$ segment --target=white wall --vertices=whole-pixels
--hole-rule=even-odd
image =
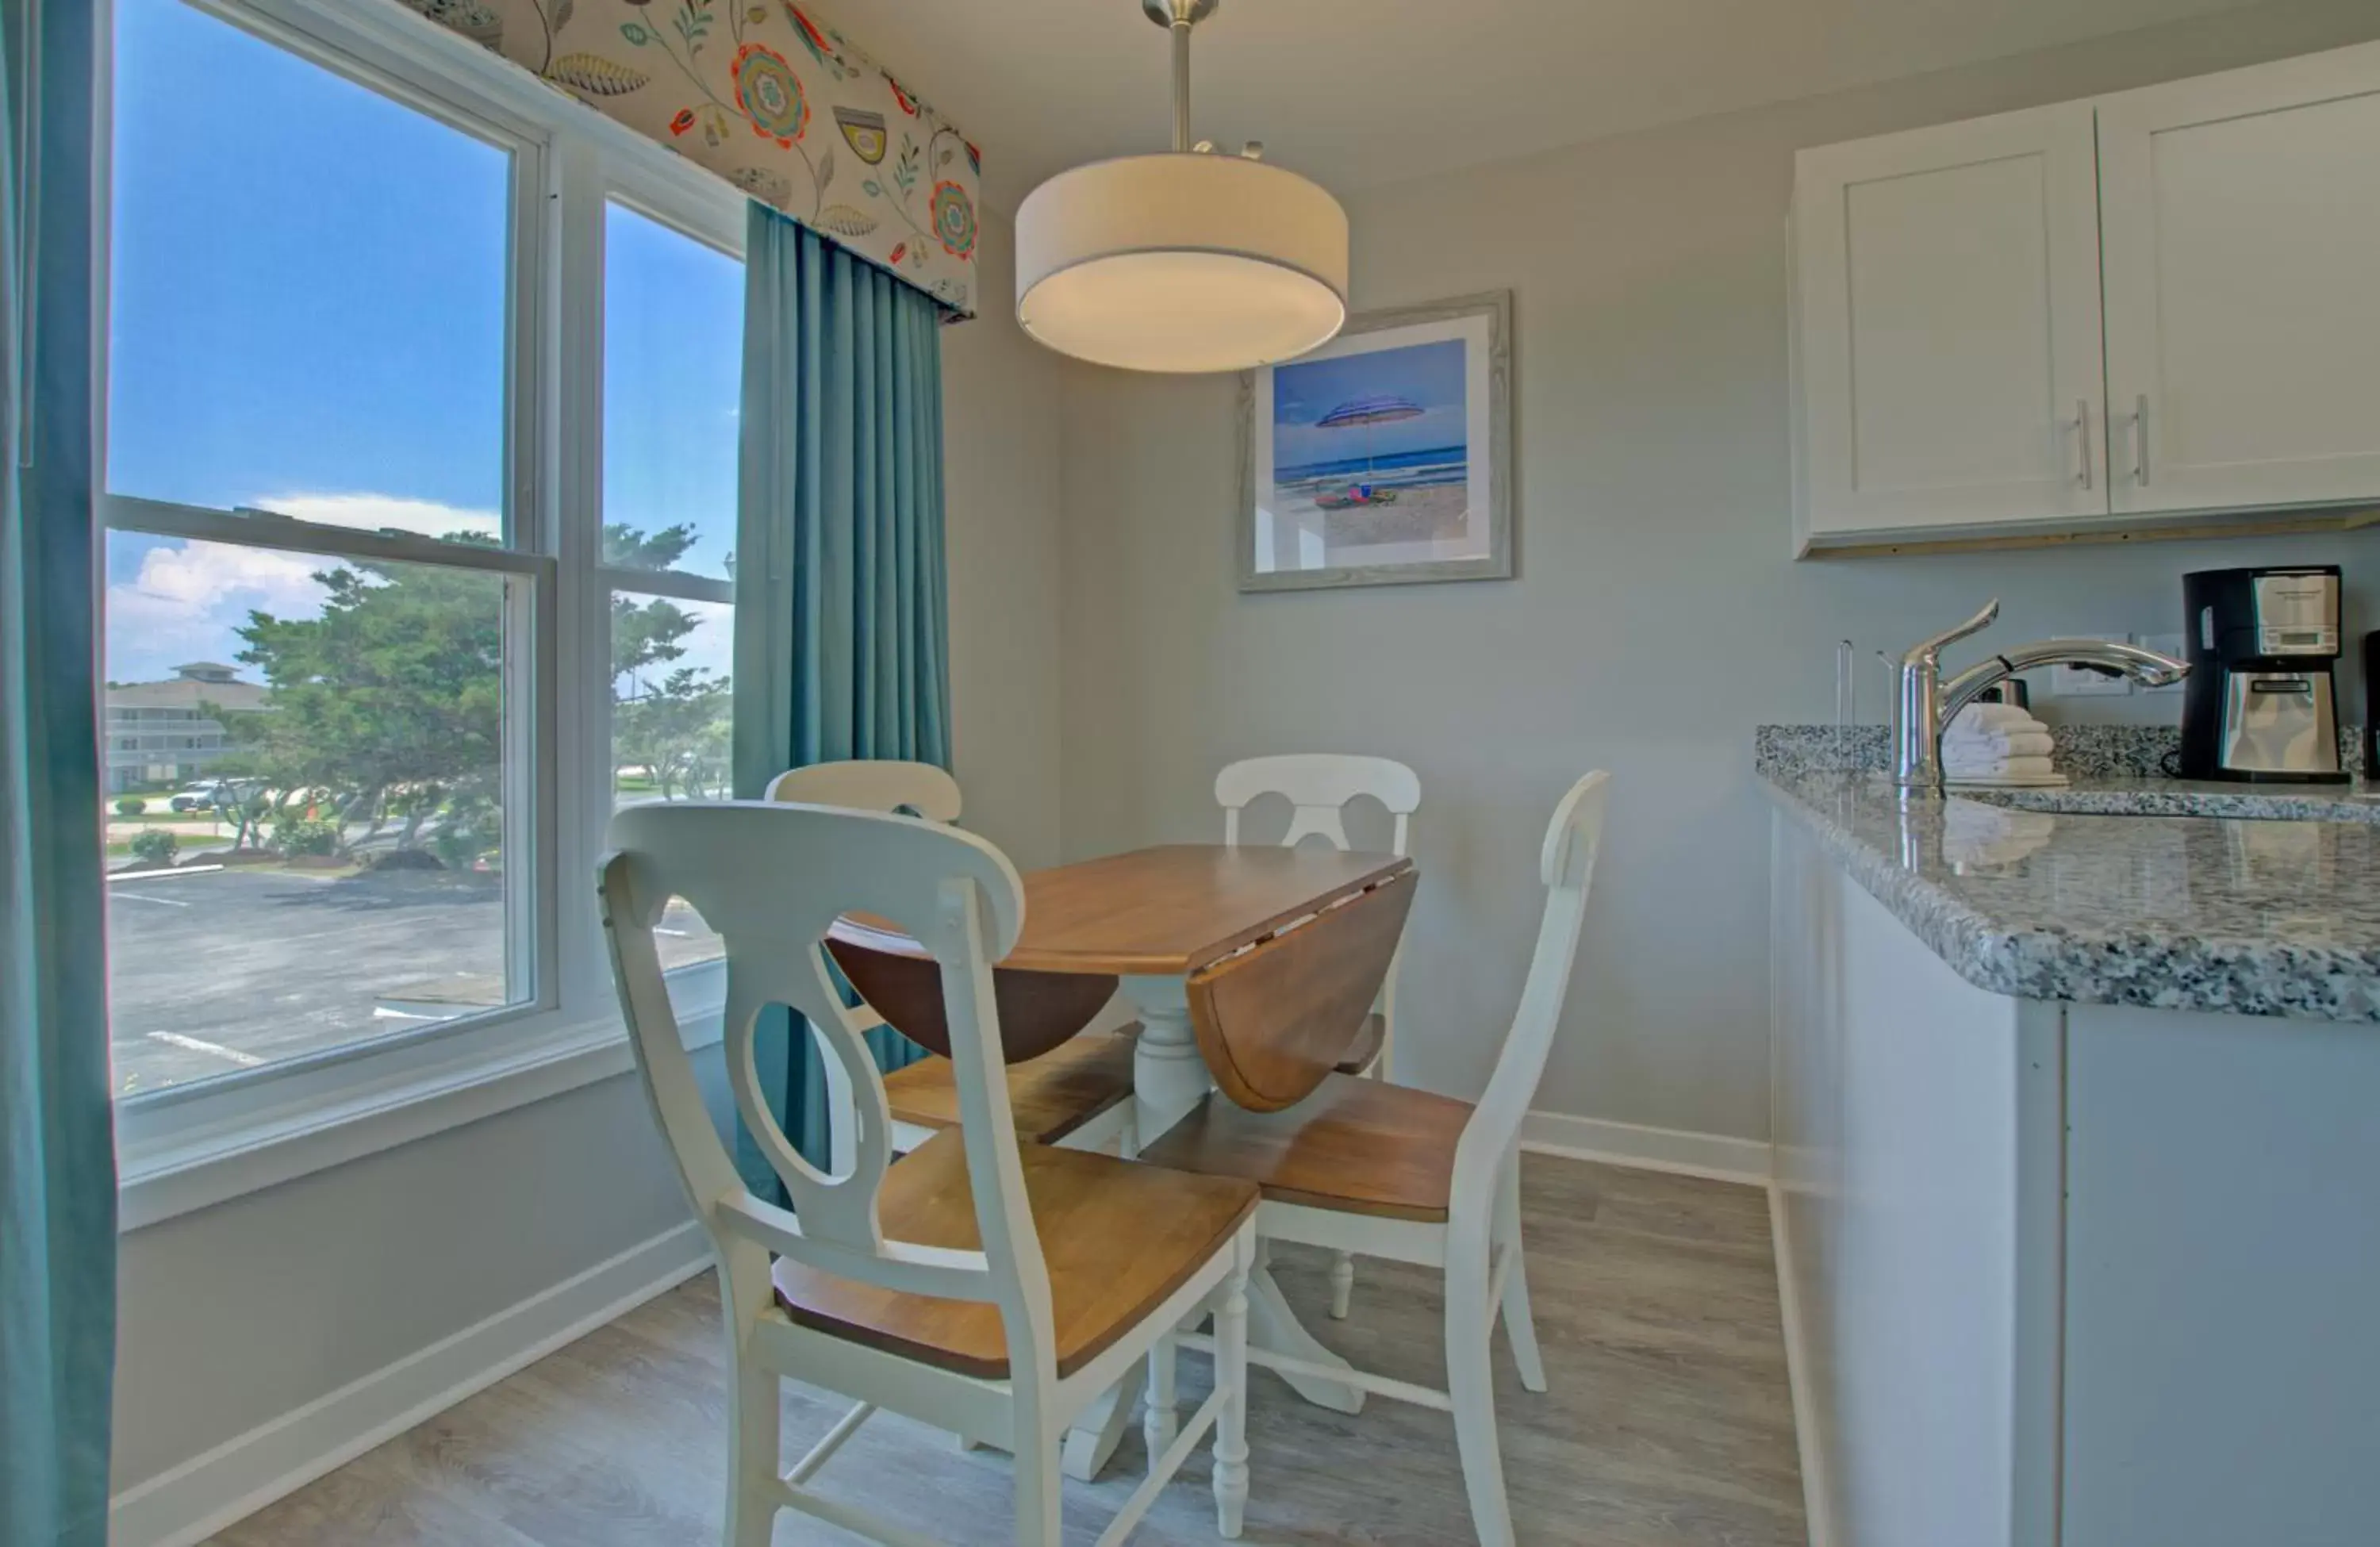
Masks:
[[[118,1494],[542,1293],[686,1221],[686,1207],[633,1076],[624,1076],[128,1235],[123,1239],[114,1487]],[[1054,361],[1018,333],[1008,307],[1010,228],[996,217],[985,222],[985,317],[943,334],[954,754],[968,799],[967,821],[1029,868],[1055,861],[1058,845],[1058,377]],[[723,1085],[715,1051],[698,1062],[713,1086]],[[300,1437],[283,1436],[255,1455],[278,1456]],[[174,1498],[207,1493],[204,1478]]]
[[[1792,565],[1790,561],[1784,228],[1794,149],[2143,84],[2380,35],[2371,0],[2322,0],[2262,8],[1857,91],[1719,117],[1352,196],[1357,309],[1509,288],[1515,294],[1520,579],[1515,581],[1241,597],[1233,589],[1234,388],[1227,379],[1153,379],[1070,366],[1065,399],[1064,844],[1070,856],[1216,833],[1209,782],[1222,761],[1262,751],[1378,751],[1413,763],[1426,788],[1414,833],[1423,878],[1402,981],[1406,1077],[1451,1091],[1477,1090],[1512,1008],[1538,908],[1533,852],[1553,799],[1585,767],[1609,767],[1618,780],[1583,970],[1539,1105],[1582,1115],[1752,1139],[1767,1136],[1766,825],[1747,774],[1754,725],[1831,717],[1834,641],[1897,649],[2002,596],[1998,639],[2180,627],[2178,577],[2185,568],[2275,561],[2344,561],[2355,626],[2380,623],[2380,534]],[[2178,696],[2069,700],[2081,719],[2173,718]],[[1880,676],[1869,676],[1866,702],[1882,717]]]
[[[999,843],[1026,869],[1057,862],[1060,842],[1060,700],[1061,375],[1058,359],[1028,339],[1014,321],[1013,227],[1003,216],[987,210],[982,224],[978,290],[983,316],[944,332],[945,469],[955,770],[965,796],[965,824]]]

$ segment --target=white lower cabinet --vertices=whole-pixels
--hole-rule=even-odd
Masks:
[[[1773,1132],[1779,1241],[1814,1547],[2350,1547],[2380,1535],[2380,1027],[2010,1000],[1970,985],[1851,878],[1789,815],[1772,826]]]
[[[1796,159],[1791,311],[1794,368],[1795,552],[1973,536],[2057,534],[2380,501],[2380,44],[2369,44],[2107,97],[1805,151]]]

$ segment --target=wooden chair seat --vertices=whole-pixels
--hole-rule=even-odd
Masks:
[[[1213,1258],[1257,1207],[1258,1190],[1250,1182],[1172,1172],[1083,1151],[1022,1144],[1019,1153],[1030,1212],[1047,1265],[1054,1315],[1057,1374],[1062,1379],[1105,1350]],[[950,1370],[988,1379],[1006,1378],[1010,1367],[1001,1313],[995,1305],[905,1293],[844,1278],[782,1258],[771,1271],[778,1302],[795,1322]],[[962,1137],[953,1129],[938,1135],[887,1171],[879,1200],[885,1238],[955,1249],[981,1249]]]
[[[1358,1029],[1354,1040],[1335,1066],[1337,1072],[1351,1075],[1359,1075],[1365,1072],[1379,1055],[1385,1041],[1387,1024],[1385,1016],[1376,1013],[1366,1017]]]
[[[1016,1136],[1026,1143],[1053,1144],[1132,1098],[1134,1054],[1140,1028],[1135,1023],[1112,1031],[1079,1034],[1045,1054],[1007,1067],[1007,1080]],[[884,1084],[893,1118],[922,1128],[956,1129],[960,1120],[955,1069],[947,1058],[929,1056],[885,1077]]]
[[[1211,1094],[1169,1132],[1139,1153],[1142,1163],[1198,1175],[1256,1183],[1267,1199],[1346,1212],[1435,1223],[1448,1220],[1456,1147],[1474,1109],[1470,1103],[1412,1089],[1333,1073],[1297,1106],[1270,1114],[1248,1111]]]

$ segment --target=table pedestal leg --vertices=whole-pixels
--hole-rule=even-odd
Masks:
[[[1125,977],[1121,980],[1122,991],[1133,1004],[1144,1027],[1135,1052],[1135,1136],[1138,1145],[1146,1146],[1179,1122],[1211,1089],[1211,1079],[1191,1028],[1184,979],[1172,977]]]
[[[1127,1373],[1088,1407],[1064,1437],[1061,1468],[1065,1476],[1080,1481],[1094,1481],[1108,1463],[1125,1431],[1138,1420],[1147,1375],[1146,1361],[1137,1361]]]
[[[1135,1053],[1135,1148],[1148,1144],[1172,1127],[1211,1090],[1211,1080],[1190,1024],[1185,981],[1177,977],[1127,977],[1121,979],[1121,990],[1133,1004],[1144,1027]],[[1144,1365],[1138,1365],[1085,1414],[1065,1438],[1062,1470],[1076,1480],[1093,1480],[1104,1468],[1138,1407],[1146,1375]],[[1314,1340],[1282,1297],[1262,1246],[1248,1285],[1250,1346],[1327,1366],[1350,1369],[1346,1361]],[[1307,1402],[1350,1415],[1361,1412],[1366,1394],[1356,1388],[1304,1375],[1282,1376]]]
[[[1307,1332],[1287,1302],[1269,1267],[1269,1246],[1259,1241],[1257,1262],[1248,1284],[1250,1346],[1327,1366],[1352,1370],[1348,1361],[1325,1347]],[[1361,1413],[1366,1394],[1357,1387],[1324,1381],[1309,1375],[1276,1371],[1302,1398],[1318,1406],[1350,1415]]]
[[[1121,989],[1133,1003],[1144,1028],[1135,1054],[1135,1114],[1131,1150],[1158,1137],[1178,1122],[1210,1090],[1210,1079],[1190,1026],[1184,981],[1179,978],[1125,977]],[[1146,1377],[1145,1365],[1138,1365],[1086,1412],[1065,1436],[1062,1468],[1066,1477],[1092,1481],[1105,1467],[1126,1428],[1135,1419]]]

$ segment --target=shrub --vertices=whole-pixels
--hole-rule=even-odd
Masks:
[[[147,801],[140,797],[125,797],[116,801],[114,808],[117,815],[128,819],[139,818],[146,812]]]
[[[135,835],[130,844],[131,852],[140,860],[149,865],[162,868],[174,864],[179,847],[179,838],[173,831],[162,829],[152,829]]]
[[[285,856],[332,856],[339,850],[343,837],[341,826],[335,821],[290,817],[274,823],[273,843]]]

